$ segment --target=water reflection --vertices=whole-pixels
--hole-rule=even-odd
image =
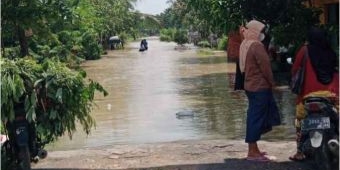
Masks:
[[[175,44],[161,42],[157,40],[148,40],[150,49],[144,52],[138,52],[139,42],[131,43],[130,48],[122,51],[111,51],[100,60],[86,62],[83,66],[89,77],[101,83],[109,93],[108,97],[96,96],[96,102],[97,106],[93,111],[97,126],[88,137],[80,130],[74,134],[73,139],[69,140],[67,136],[49,146],[48,150],[63,150],[119,144],[160,142],[195,139],[243,139],[245,132],[245,126],[247,103],[246,97],[242,91],[235,91],[229,86],[232,84],[229,73],[235,70],[234,64],[227,63],[225,52],[211,56],[198,55],[195,49],[182,51],[174,51]],[[293,127],[294,97],[287,91],[281,90],[275,93],[281,112],[284,124],[276,128],[263,138],[267,140],[293,140],[294,131]],[[190,116],[177,116],[184,113]]]

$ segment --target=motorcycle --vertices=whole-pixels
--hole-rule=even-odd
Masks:
[[[15,108],[15,117],[13,121],[9,121],[4,124],[5,128],[7,132],[7,136],[3,142],[2,140],[1,148],[2,168],[4,165],[6,169],[10,169],[29,170],[31,169],[31,162],[37,163],[40,159],[44,159],[47,155],[47,151],[43,149],[45,144],[41,142],[40,138],[37,135],[34,122],[29,122],[26,118],[26,116],[23,103],[18,103]]]
[[[148,44],[146,40],[147,39],[143,39],[140,44],[140,48],[139,51],[144,51],[148,50]]]
[[[338,169],[339,159],[339,119],[338,112],[335,107],[334,102],[327,98],[319,97],[307,97],[303,102],[305,110],[307,114],[305,119],[302,120],[301,125],[301,140],[303,143],[302,152],[308,157],[314,158],[314,160],[319,169],[320,170],[333,170]]]

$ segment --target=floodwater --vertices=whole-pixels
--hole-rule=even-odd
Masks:
[[[97,81],[109,92],[109,96],[96,95],[95,105],[92,114],[96,121],[96,126],[88,137],[79,126],[71,141],[67,135],[47,147],[48,150],[65,150],[106,146],[118,144],[136,144],[185,140],[210,139],[243,139],[245,134],[247,100],[243,91],[234,91],[232,87],[232,76],[235,69],[235,63],[227,63],[226,52],[218,52],[210,55],[204,54],[198,49],[191,46],[186,50],[175,50],[176,43],[161,42],[155,38],[148,39],[149,49],[143,52],[138,52],[139,42],[131,42],[125,50],[110,51],[101,59],[84,63],[83,68],[87,71],[88,77]],[[294,98],[288,90],[284,88],[275,92],[275,97],[282,115],[282,125],[274,128],[271,132],[263,136],[262,140],[294,140]]]

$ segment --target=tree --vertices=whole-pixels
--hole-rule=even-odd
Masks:
[[[83,0],[80,4],[80,8],[76,9],[76,13],[78,13],[80,17],[80,23],[83,27],[92,29],[96,31],[98,35],[99,39],[107,40],[110,36],[117,35],[127,30],[129,31],[133,27],[137,27],[133,23],[134,17],[134,13],[130,11],[134,8],[132,4],[136,0],[120,0],[122,1],[110,0],[105,1],[99,0]]]
[[[13,42],[9,44],[2,44],[2,48],[7,45],[14,46],[16,41],[19,42],[20,48],[20,54],[22,57],[29,54],[29,39],[28,30],[35,35],[43,36],[50,31],[52,27],[48,27],[51,26],[61,25],[59,24],[65,25],[71,21],[71,14],[70,9],[71,5],[76,4],[77,0],[64,0],[60,1],[54,0],[47,1],[31,0],[5,0],[1,2],[1,6],[2,10],[1,17],[3,29],[2,39],[6,41],[3,42]]]
[[[96,34],[95,37],[101,42],[113,34],[118,34],[124,31],[134,30],[132,28],[137,26],[132,22],[134,19],[134,13],[130,11],[133,9],[133,3],[137,0],[122,0],[118,1],[114,0],[103,1],[99,0],[5,0],[1,2],[2,14],[1,18],[2,22],[2,52],[4,52],[5,48],[19,46],[20,48],[20,55],[21,57],[29,55],[31,49],[38,50],[37,45],[49,46],[50,49],[55,48],[50,46],[52,44],[39,44],[47,39],[52,41],[55,37],[55,35],[62,31],[79,31],[83,33],[88,31],[92,32],[94,30]],[[34,34],[32,35],[28,35],[29,32]]]
[[[204,38],[208,33],[213,32],[219,34],[226,34],[231,31],[237,30],[240,25],[244,24],[252,19],[260,20],[269,26],[269,33],[273,35],[277,44],[286,46],[291,43],[295,46],[299,45],[304,41],[307,28],[318,23],[318,17],[320,13],[320,10],[313,8],[308,8],[303,5],[304,0],[298,0],[294,1],[288,0],[265,0],[261,1],[251,0],[202,0],[198,1],[194,0],[177,0],[172,2],[171,10],[168,12],[173,12],[177,9],[177,13],[183,14],[183,12],[191,16],[180,15],[180,20],[189,28],[191,27],[200,31]],[[185,8],[176,8],[176,4],[181,4],[179,6],[185,6]],[[166,14],[169,16],[177,14]]]

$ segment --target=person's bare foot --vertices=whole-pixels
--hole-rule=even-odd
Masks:
[[[259,150],[255,152],[248,152],[248,156],[247,156],[246,160],[253,161],[263,162],[267,162],[271,160],[267,157],[266,156],[267,153],[265,152],[260,152]]]
[[[249,161],[263,162],[267,162],[271,161],[269,158],[264,155],[260,155],[262,156],[253,157],[249,157],[249,156],[245,159]]]
[[[256,151],[254,152],[248,152],[248,155],[246,156],[251,157],[258,157],[263,156],[267,153],[264,152]]]
[[[254,143],[249,143],[248,153],[247,157],[259,157],[263,156],[267,154],[266,152],[261,152],[258,147],[257,143],[256,142]]]

